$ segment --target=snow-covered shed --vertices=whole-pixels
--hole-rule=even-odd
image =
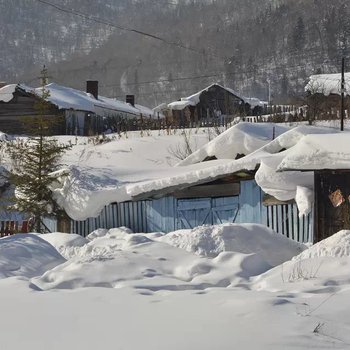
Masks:
[[[314,241],[318,242],[330,236],[343,229],[350,229],[350,133],[346,132],[345,133],[321,135],[306,135],[283,160],[279,166],[279,171],[290,172],[305,172],[313,174],[313,191],[310,199],[314,201]]]
[[[308,173],[302,174],[295,172],[280,173],[276,169],[283,159],[305,135],[315,133],[330,133],[330,129],[302,126],[292,129],[279,129],[274,140],[272,139],[274,124],[255,124],[243,123],[233,126],[224,136],[218,137],[211,144],[211,155],[216,159],[204,161],[207,153],[203,150],[198,160],[186,161],[181,165],[156,174],[150,174],[143,172],[142,177],[151,180],[143,180],[134,176],[132,182],[125,183],[119,188],[100,189],[96,182],[94,187],[84,187],[86,174],[78,174],[64,183],[67,191],[58,188],[58,194],[69,193],[63,199],[68,214],[75,220],[72,224],[72,232],[84,235],[98,227],[128,226],[135,231],[148,232],[160,231],[168,232],[184,228],[190,228],[206,224],[229,223],[264,223],[278,232],[298,241],[312,241],[312,211],[303,210],[302,201],[297,198],[302,189],[312,185],[313,176]],[[69,195],[83,190],[85,196],[80,196],[77,203],[73,196],[71,203],[66,202]],[[242,141],[245,145],[244,156],[235,160],[237,154],[242,153]],[[230,133],[243,136],[238,138],[228,137]]]
[[[48,117],[52,117],[56,118],[55,128],[52,132],[56,134],[92,135],[104,132],[108,130],[115,131],[120,128],[124,121],[133,118],[140,118],[141,116],[150,117],[154,117],[154,112],[146,107],[138,105],[132,105],[128,103],[105,97],[98,95],[98,81],[87,82],[87,91],[85,92],[53,83],[43,87],[50,94],[46,99],[49,103],[47,112],[45,113]],[[43,97],[43,88],[34,88],[21,84],[11,84],[0,88],[0,130],[10,133],[20,133],[24,132],[22,122],[23,117],[28,116],[36,116],[38,111],[34,104]],[[57,122],[59,117],[63,117],[61,122]]]
[[[181,98],[180,100],[169,103],[168,107],[172,112],[172,116],[175,122],[181,126],[196,125],[201,120],[216,120],[218,123],[223,124],[227,117],[245,116],[251,112],[259,113],[264,108],[264,103],[257,99],[253,98],[245,98],[232,89],[223,86],[217,83],[215,83],[190,96]]]

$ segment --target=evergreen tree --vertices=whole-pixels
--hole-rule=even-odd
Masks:
[[[14,203],[11,207],[11,209],[25,213],[32,216],[33,220],[33,229],[40,233],[43,229],[43,217],[56,217],[64,213],[59,207],[53,198],[51,188],[57,180],[59,175],[52,174],[57,169],[59,160],[63,154],[70,146],[59,144],[57,140],[49,136],[50,129],[55,122],[52,118],[46,116],[49,106],[47,100],[50,95],[48,90],[43,85],[41,93],[35,105],[37,112],[37,116],[28,118],[24,121],[29,135],[28,138],[15,140],[9,144],[8,151],[12,164],[9,174],[9,180],[11,184],[15,186],[15,194]],[[47,81],[47,72],[45,68],[42,72],[41,81]]]

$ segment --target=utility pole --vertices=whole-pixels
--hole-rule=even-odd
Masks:
[[[272,114],[271,98],[271,82],[270,78],[267,79],[268,87],[268,107],[270,107],[270,111],[267,111],[268,114]]]
[[[344,131],[344,122],[345,112],[344,108],[345,90],[345,57],[343,57],[342,60],[342,64],[341,83],[341,127],[341,131]]]

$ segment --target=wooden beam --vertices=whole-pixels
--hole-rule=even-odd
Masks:
[[[182,198],[184,199],[189,198],[204,198],[221,197],[225,197],[238,196],[240,192],[240,183],[232,183],[230,184],[206,185],[196,186],[192,187],[182,190],[174,192],[174,197],[179,199]]]
[[[291,204],[295,203],[295,200],[281,201],[272,196],[268,194],[264,194],[263,199],[263,205],[266,206],[283,205],[287,204]]]

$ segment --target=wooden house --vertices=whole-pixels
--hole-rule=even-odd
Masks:
[[[50,94],[46,99],[48,103],[47,106],[46,117],[54,119],[52,134],[58,134],[79,135],[83,136],[99,134],[108,131],[117,131],[121,130],[125,121],[145,117],[153,117],[153,111],[145,107],[134,104],[134,99],[128,99],[133,103],[128,103],[105,97],[98,95],[98,81],[88,81],[86,92],[66,87],[53,83],[46,85],[45,90]],[[7,133],[14,134],[27,133],[23,123],[23,117],[34,117],[38,116],[38,110],[36,106],[37,101],[42,99],[43,92],[43,88],[33,88],[20,84],[12,84],[0,88],[0,130]]]
[[[251,114],[254,108],[256,113],[260,103],[262,109],[263,103],[256,99],[241,97],[238,93],[231,89],[215,83],[200,91],[190,96],[182,98],[178,101],[173,102],[167,105],[171,110],[174,121],[180,126],[198,125],[202,121],[211,121],[223,125],[227,118],[241,117]]]
[[[340,72],[335,74],[320,74],[311,76],[305,88],[306,93],[307,117],[312,120],[319,119],[337,119],[340,117],[341,95],[341,76]],[[350,72],[345,74],[345,114],[347,118],[350,116]]]

